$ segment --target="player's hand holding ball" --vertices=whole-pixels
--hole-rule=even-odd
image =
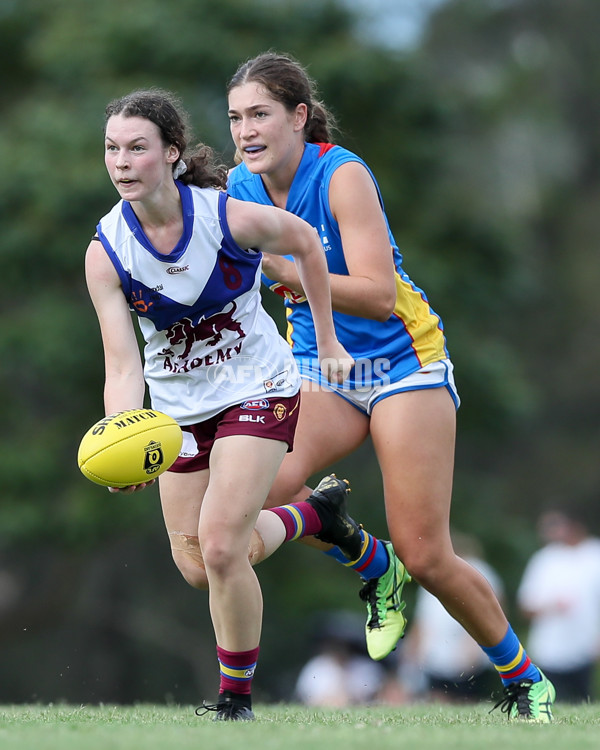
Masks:
[[[141,484],[136,485],[132,485],[125,487],[108,487],[108,491],[111,493],[118,493],[126,495],[130,495],[154,484],[156,480],[153,479],[149,481]]]
[[[182,443],[182,432],[178,424],[168,415],[153,409],[132,409],[107,416],[95,423],[83,436],[78,451],[78,465],[83,475],[96,484],[107,487],[112,492],[131,494],[148,486],[172,465],[178,456]]]

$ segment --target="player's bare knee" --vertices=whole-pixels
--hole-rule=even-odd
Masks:
[[[252,566],[265,558],[265,547],[262,538],[257,530],[253,528],[248,545],[243,545],[237,538],[231,538],[227,533],[223,536],[213,533],[205,538],[201,535],[201,545],[205,567],[211,574],[224,579],[236,568],[246,565],[248,560]]]
[[[199,542],[198,537],[184,534],[180,532],[170,532],[169,535],[173,558],[177,566],[187,583],[193,587],[199,589],[206,589],[208,585],[204,562]]]
[[[435,589],[441,580],[447,576],[448,561],[439,554],[439,546],[437,551],[432,548],[419,548],[417,547],[411,550],[403,551],[400,558],[412,576],[413,580],[428,590]]]
[[[204,558],[198,537],[187,535],[180,532],[169,532],[173,558],[184,579],[194,588],[204,589],[208,588]],[[263,560],[265,556],[265,547],[263,539],[257,530],[253,529],[248,547],[248,559],[251,565],[255,565]],[[219,554],[213,549],[209,547],[209,555],[214,567],[219,567],[219,559],[226,560],[230,559],[224,554]]]
[[[236,559],[241,553],[234,543],[233,545],[226,539],[215,534],[201,541],[204,563],[205,567],[210,571],[212,575],[225,576],[228,570],[230,570]]]

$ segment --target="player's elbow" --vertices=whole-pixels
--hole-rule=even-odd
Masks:
[[[396,303],[396,295],[394,288],[392,292],[388,291],[379,293],[372,298],[372,313],[370,317],[379,322],[384,322],[388,320],[394,311]]]

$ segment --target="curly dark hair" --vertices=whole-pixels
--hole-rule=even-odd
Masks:
[[[110,117],[121,114],[127,117],[141,117],[154,123],[159,129],[163,143],[167,145],[175,145],[179,151],[180,157],[186,164],[187,171],[177,179],[187,184],[191,184],[201,187],[210,187],[225,189],[227,181],[227,167],[218,162],[214,150],[202,142],[196,145],[189,156],[185,156],[188,145],[189,116],[182,106],[178,97],[171,92],[157,88],[142,90],[137,90],[110,102],[105,108],[105,126]]]

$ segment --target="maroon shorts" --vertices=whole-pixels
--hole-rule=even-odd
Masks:
[[[182,427],[184,437],[181,453],[169,470],[178,473],[184,473],[208,469],[211,450],[215,441],[220,438],[233,435],[248,435],[281,441],[288,444],[288,453],[293,449],[293,441],[299,413],[300,393],[290,398],[261,398],[249,400],[229,408],[210,419],[193,425]]]

